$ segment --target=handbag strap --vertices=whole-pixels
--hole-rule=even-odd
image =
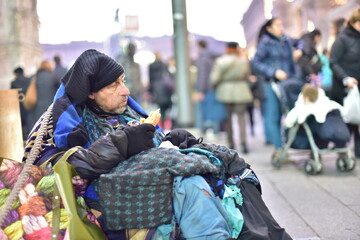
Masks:
[[[35,139],[34,146],[32,147],[21,172],[19,178],[16,182],[3,208],[0,213],[0,226],[2,226],[4,220],[9,213],[11,209],[13,204],[17,198],[20,191],[23,186],[26,179],[29,173],[37,155],[40,153],[42,140],[46,133],[47,128],[52,110],[53,105],[50,105],[45,114],[37,135]]]

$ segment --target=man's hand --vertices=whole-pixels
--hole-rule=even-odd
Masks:
[[[145,150],[155,147],[155,145],[153,141],[154,136],[155,128],[153,125],[146,123],[135,126],[127,127],[122,130],[126,133],[126,134],[128,141],[127,154],[127,158],[128,158]]]

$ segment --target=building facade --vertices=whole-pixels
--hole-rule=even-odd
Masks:
[[[0,90],[9,89],[10,83],[14,78],[13,69],[19,66],[23,67],[26,75],[31,75],[35,73],[42,59],[42,50],[39,41],[39,21],[37,13],[37,0],[0,0]]]

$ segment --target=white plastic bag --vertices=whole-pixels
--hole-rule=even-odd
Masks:
[[[346,123],[359,124],[360,124],[360,97],[359,90],[357,86],[355,86],[349,90],[348,95],[344,98],[343,107],[344,105],[343,118]]]

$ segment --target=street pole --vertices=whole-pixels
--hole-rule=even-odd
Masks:
[[[190,73],[189,70],[190,65],[189,56],[189,49],[188,36],[186,14],[186,5],[185,0],[172,0],[173,21],[174,29],[174,47],[175,51],[176,71],[175,78],[176,84],[176,88],[177,102],[178,110],[177,127],[189,127],[192,125],[193,113],[191,105]]]

